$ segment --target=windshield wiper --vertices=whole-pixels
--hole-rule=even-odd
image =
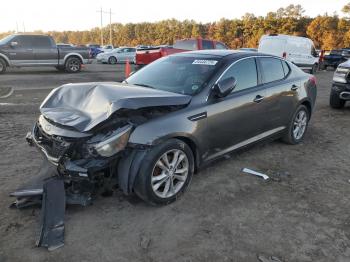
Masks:
[[[133,84],[133,85],[145,87],[155,89],[155,87],[145,84],[144,84],[136,83],[138,84]]]

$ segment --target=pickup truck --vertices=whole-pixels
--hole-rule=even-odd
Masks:
[[[338,66],[338,65],[346,61],[347,61],[348,58],[345,53],[347,51],[345,50],[340,49],[338,50],[331,50],[327,55],[327,51],[325,54],[323,58],[322,68],[325,69],[330,66],[334,68],[335,70]]]
[[[86,47],[58,47],[51,36],[41,35],[16,34],[10,35],[0,40],[0,74],[5,72],[8,67],[26,67],[49,66],[56,67],[58,70],[65,71],[69,73],[75,73],[80,71],[82,64],[91,63],[90,56],[90,49]]]
[[[183,52],[196,50],[211,49],[228,49],[226,45],[220,42],[216,41],[198,38],[194,38],[190,39],[184,39],[176,41],[173,46],[162,46],[147,48],[137,49],[136,54],[135,63],[137,67],[141,67],[150,63],[160,58],[171,54]]]

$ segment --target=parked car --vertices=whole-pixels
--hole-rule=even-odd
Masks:
[[[115,47],[112,45],[106,45],[101,48],[99,49],[104,52],[109,52],[116,48],[117,47]]]
[[[322,69],[326,69],[330,66],[334,68],[335,70],[338,66],[338,65],[346,61],[347,61],[348,58],[345,55],[346,53],[347,52],[340,49],[338,50],[331,50],[329,53],[329,54],[324,55],[322,61]],[[343,54],[344,51],[344,56]]]
[[[136,193],[141,199],[153,204],[167,204],[175,200],[190,184],[193,173],[206,164],[231,152],[268,138],[281,138],[289,144],[298,144],[303,140],[313,111],[317,93],[315,77],[305,73],[292,63],[275,56],[257,53],[226,50],[204,50],[176,54],[162,58],[136,72],[122,83],[91,83],[67,84],[53,90],[40,106],[41,115],[35,124],[32,132],[27,135],[28,142],[37,147],[47,160],[57,167],[58,177],[64,180],[67,197],[77,193],[82,199],[95,188],[104,183],[110,184],[115,178],[120,189],[126,194]]]
[[[333,81],[330,96],[330,106],[333,108],[340,109],[344,107],[347,101],[350,101],[350,60],[347,60],[347,61],[339,65],[336,70],[333,77]]]
[[[101,53],[96,56],[97,62],[104,63],[115,64],[120,63],[124,63],[127,61],[131,62],[129,63],[134,63],[135,61],[136,48],[130,47],[124,47],[120,48],[114,49],[112,51],[104,53]]]
[[[99,53],[103,53],[102,49],[101,51],[101,46],[97,44],[88,44],[86,45],[89,49],[90,48],[91,57],[93,58],[97,58],[96,57]]]
[[[49,66],[55,67],[59,70],[65,70],[66,72],[73,73],[80,72],[82,63],[83,64],[91,63],[90,57],[89,48],[73,47],[58,47],[51,36],[43,35],[14,34],[6,37],[0,40],[0,73],[4,73],[8,67],[26,67]]]
[[[139,67],[146,65],[160,58],[168,55],[177,53],[182,52],[194,50],[217,49],[227,49],[226,45],[220,42],[206,39],[196,38],[198,39],[185,39],[176,41],[173,46],[162,46],[147,48],[137,49],[136,54],[136,59],[135,64]]]
[[[303,37],[291,36],[289,35],[273,34],[261,36],[259,43],[258,51],[263,53],[275,55],[286,59],[297,65],[299,67],[304,70],[306,70],[313,74],[317,71],[318,66],[319,62],[319,58],[318,54],[315,49],[314,45],[311,39]]]

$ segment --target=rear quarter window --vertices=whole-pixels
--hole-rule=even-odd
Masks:
[[[282,61],[280,59],[267,57],[265,58],[259,58],[262,69],[264,83],[267,83],[277,81],[283,79],[285,76],[284,70],[282,65]]]

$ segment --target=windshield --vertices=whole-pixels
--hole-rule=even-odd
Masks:
[[[175,56],[171,57],[166,57],[156,61],[129,77],[126,81],[129,84],[144,86],[151,88],[188,95],[193,95],[199,92],[207,83],[213,73],[218,66],[218,58],[214,59],[210,58],[211,59],[200,57],[188,57]]]
[[[0,40],[0,43],[1,45],[6,44],[10,41],[11,41],[11,39],[15,36],[12,35],[10,35]]]

